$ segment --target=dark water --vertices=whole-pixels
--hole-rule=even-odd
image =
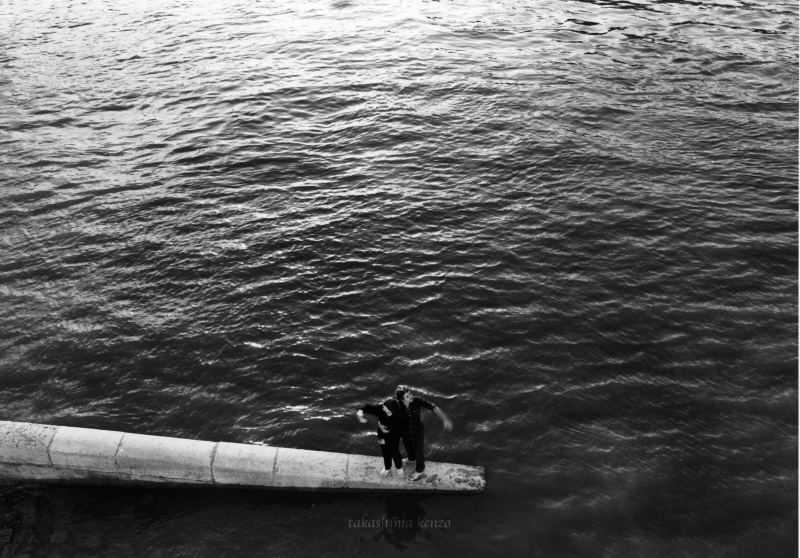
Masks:
[[[791,556],[797,553],[798,5],[780,1],[346,1],[152,1],[27,2],[2,0],[0,15],[0,418],[203,439],[378,455],[375,437],[352,415],[358,405],[388,396],[400,381],[415,386],[450,415],[456,427],[447,433],[433,414],[427,417],[430,460],[485,465],[489,490],[480,496],[388,497],[241,491],[47,488],[24,503],[38,519],[18,534],[16,552],[44,556],[324,556],[420,554],[426,556]],[[384,516],[449,521],[449,528],[351,528],[349,520]]]

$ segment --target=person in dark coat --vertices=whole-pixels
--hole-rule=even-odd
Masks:
[[[365,405],[357,411],[357,416],[360,422],[366,423],[365,413],[375,415],[378,419],[377,435],[384,461],[384,469],[379,473],[384,478],[391,472],[392,462],[395,466],[395,473],[398,478],[402,478],[404,474],[399,445],[403,427],[403,416],[400,403],[393,399],[389,399],[383,403],[375,405]]]
[[[402,439],[408,456],[408,462],[415,462],[415,472],[409,479],[415,481],[422,478],[425,467],[424,444],[424,426],[421,420],[421,412],[423,408],[433,411],[442,421],[445,430],[452,430],[453,423],[438,406],[429,402],[422,398],[414,395],[409,387],[400,385],[396,390],[396,399],[401,402],[403,417]]]

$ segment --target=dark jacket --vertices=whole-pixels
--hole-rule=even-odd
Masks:
[[[402,410],[403,418],[403,432],[407,434],[425,430],[421,418],[421,409],[424,408],[433,411],[437,406],[415,395],[413,400],[407,409],[404,403],[399,403]]]
[[[377,428],[377,436],[381,439],[392,436],[397,437],[401,435],[403,427],[403,414],[401,408],[402,405],[395,399],[390,399],[383,403],[375,405],[365,405],[360,410],[367,414],[371,414],[377,417],[380,423],[389,429],[389,433],[385,435],[380,428]],[[387,415],[383,409],[384,404],[392,415]]]

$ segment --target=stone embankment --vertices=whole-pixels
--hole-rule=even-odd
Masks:
[[[406,465],[405,478],[379,476],[384,464],[381,457],[221,442],[214,442],[71,427],[0,421],[0,484],[9,484],[38,482],[111,485],[142,484],[237,486],[259,488],[352,491],[370,490],[385,491],[480,492],[485,490],[485,476],[483,467],[431,462],[427,462],[424,477],[417,481],[407,480],[414,468]]]

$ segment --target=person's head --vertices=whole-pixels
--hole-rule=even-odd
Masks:
[[[406,403],[406,405],[410,404],[414,398],[410,388],[406,386],[400,385],[397,389],[396,394],[397,400]]]

